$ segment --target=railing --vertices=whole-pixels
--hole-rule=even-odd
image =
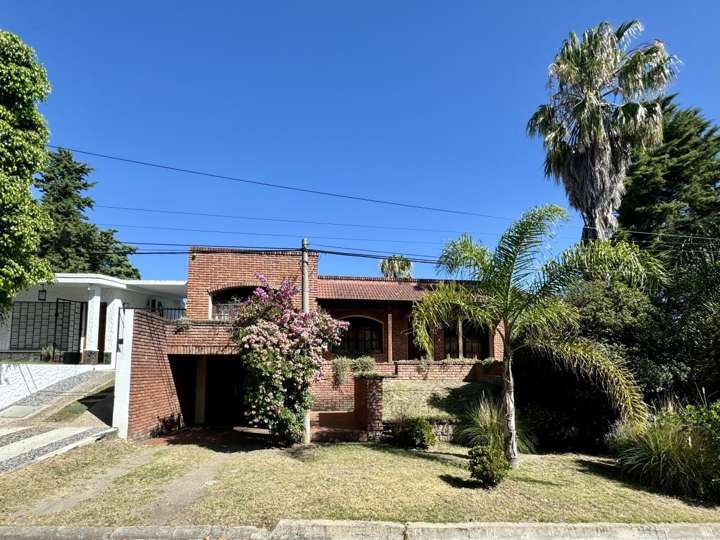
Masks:
[[[144,311],[150,313],[156,314],[169,320],[176,320],[185,317],[186,312],[186,308],[151,308],[144,307],[140,308],[125,308],[128,309],[133,309],[139,311]]]

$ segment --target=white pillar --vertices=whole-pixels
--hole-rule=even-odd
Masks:
[[[112,426],[118,429],[118,436],[122,438],[126,439],[128,434],[130,389],[131,369],[131,362],[133,342],[133,318],[134,310],[129,309],[124,311],[123,316],[123,344],[117,356],[115,367],[115,386],[114,393],[113,418]]]
[[[88,288],[89,292],[87,319],[85,352],[88,357],[91,357],[93,352],[96,359],[99,350],[98,346],[101,302],[101,287],[93,286]]]
[[[115,297],[107,304],[104,352],[111,354],[110,364],[115,365],[117,353],[117,345],[119,326],[119,314],[122,307],[122,298]]]

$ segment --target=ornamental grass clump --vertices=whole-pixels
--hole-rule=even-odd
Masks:
[[[276,289],[272,288],[264,276],[257,274],[261,287],[257,288],[247,300],[238,304],[233,311],[233,334],[246,374],[246,380],[244,397],[246,414],[251,425],[268,428],[284,445],[291,445],[302,441],[304,416],[313,404],[309,386],[319,375],[324,353],[340,342],[340,336],[348,324],[334,319],[324,311],[319,310],[303,313],[294,307],[292,301],[299,289],[286,280]]]
[[[664,405],[644,429],[627,429],[620,425],[611,436],[611,446],[617,453],[619,466],[625,475],[646,485],[654,487],[664,492],[706,500],[717,499],[720,491],[720,407],[720,401],[710,406],[688,406],[683,408],[671,403]]]
[[[455,441],[461,444],[472,447],[481,446],[490,446],[502,450],[504,446],[505,432],[504,426],[505,418],[502,404],[497,400],[483,395],[478,401],[467,409],[454,436]],[[518,418],[516,427],[519,451],[525,453],[534,453],[535,445],[531,436],[523,429],[522,422]]]

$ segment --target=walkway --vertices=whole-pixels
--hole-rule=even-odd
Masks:
[[[80,445],[89,443],[114,433],[113,428],[103,427],[54,427],[47,425],[38,425],[34,426],[20,426],[0,428],[0,474],[68,450]]]

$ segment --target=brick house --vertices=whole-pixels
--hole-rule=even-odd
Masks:
[[[142,438],[178,425],[238,425],[243,421],[242,400],[243,375],[231,339],[230,323],[227,319],[229,308],[236,299],[247,297],[259,284],[256,273],[264,274],[271,286],[277,286],[285,279],[301,285],[301,251],[254,251],[205,248],[192,248],[189,256],[187,290],[187,320],[183,325],[143,312],[126,314],[125,328],[129,329],[117,362],[115,424],[126,438]],[[310,306],[324,309],[336,318],[348,321],[350,325],[336,354],[351,356],[369,355],[375,358],[379,373],[388,377],[461,379],[497,376],[497,371],[480,375],[472,364],[450,364],[440,361],[448,357],[457,357],[461,350],[466,358],[502,358],[502,342],[493,330],[455,325],[435,334],[435,362],[422,372],[418,370],[420,354],[410,334],[412,306],[437,280],[395,279],[318,275],[318,253],[310,251],[308,278]],[[332,383],[331,364],[327,361],[320,380],[312,386],[317,411],[358,411],[358,407],[367,407],[367,394],[382,398],[382,391],[351,379],[338,387]],[[299,294],[295,303],[300,307]]]

